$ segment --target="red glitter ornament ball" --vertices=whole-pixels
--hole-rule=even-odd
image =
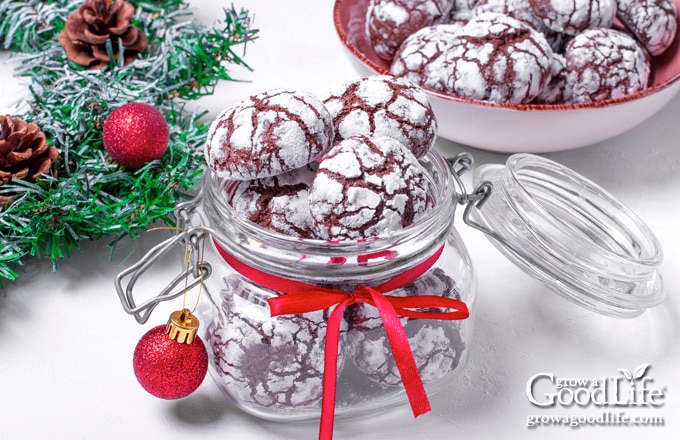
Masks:
[[[135,349],[133,359],[134,372],[139,382],[145,390],[156,397],[164,399],[177,399],[189,395],[198,388],[206,376],[208,365],[208,355],[204,343],[197,335],[191,344],[179,343],[168,336],[165,325],[159,325],[148,332],[142,337]]]
[[[132,102],[115,109],[105,120],[103,128],[103,142],[106,150],[115,162],[130,169],[137,169],[152,161],[160,158],[167,149],[169,138],[169,131],[167,122],[161,113],[153,107],[145,103]]]

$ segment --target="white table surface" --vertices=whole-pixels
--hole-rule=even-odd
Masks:
[[[480,233],[458,223],[476,268],[479,280],[475,335],[467,369],[454,385],[431,398],[433,411],[414,420],[407,406],[377,417],[336,421],[335,439],[407,439],[566,438],[671,439],[680,435],[680,308],[677,297],[680,292],[680,99],[676,97],[652,119],[616,138],[590,147],[545,155],[572,168],[609,190],[647,222],[664,247],[665,259],[662,269],[669,295],[663,304],[632,320],[608,318],[588,312],[551,293],[506,261]],[[82,252],[61,263],[55,273],[47,260],[31,260],[18,280],[0,291],[0,439],[76,438],[81,439],[159,438],[172,439],[315,439],[317,423],[287,424],[265,422],[245,414],[226,401],[209,378],[193,395],[178,401],[161,401],[144,392],[132,373],[132,353],[139,338],[152,327],[163,323],[178,304],[160,307],[143,327],[123,312],[112,281],[127,253],[135,248],[134,260],[160,237],[151,233],[118,252],[111,264],[105,242],[83,243]],[[242,82],[221,83],[214,95],[199,102],[213,117],[223,108],[247,96],[275,87],[289,87],[321,94],[333,84],[354,79],[357,75],[348,63],[332,24],[332,0],[248,0],[235,3],[251,10],[261,37],[248,47],[245,58],[255,71],[231,70]],[[611,407],[605,410],[630,415],[664,417],[665,426],[588,426],[577,429],[561,426],[526,428],[527,415],[599,415],[604,410],[595,406],[540,409],[530,403],[524,390],[531,375],[545,371],[561,378],[597,378],[621,375],[619,369],[632,370],[645,363],[652,364],[647,375],[664,394],[663,405],[655,408]],[[4,52],[2,56],[0,114],[11,113],[14,101],[27,90],[11,73],[13,63]],[[445,155],[472,150],[478,163],[504,162],[506,157],[439,140],[437,146]],[[197,19],[209,25],[229,1],[192,0]],[[168,263],[145,279],[150,292],[164,285],[179,266]]]

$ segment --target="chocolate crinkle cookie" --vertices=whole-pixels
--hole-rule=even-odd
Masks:
[[[309,192],[309,203],[317,237],[326,240],[358,239],[389,235],[408,226],[425,213],[428,207],[428,181],[421,166],[411,152],[398,142],[388,137],[356,136],[340,141],[321,161]]]
[[[348,323],[347,339],[348,353],[354,364],[373,381],[383,385],[393,386],[402,384],[396,362],[377,310],[369,305],[360,303],[351,306],[344,315]],[[425,320],[400,317],[401,322],[405,329],[422,381],[427,383],[437,380],[457,367],[465,350],[465,345],[461,336],[459,323],[431,320]],[[455,281],[439,268],[435,268],[403,288],[387,293],[387,295],[400,297],[424,295],[435,295],[458,299],[460,296]]]
[[[616,0],[529,0],[529,4],[531,12],[542,20],[547,26],[555,31],[575,35],[587,29],[603,27],[608,27],[612,25],[617,10]]]
[[[543,88],[539,95],[531,102],[538,104],[557,104],[565,102],[566,84],[567,84],[566,75],[566,60],[564,56],[558,53],[553,53],[551,64],[552,68],[551,73],[551,79],[547,86]]]
[[[226,109],[214,120],[209,129],[205,154],[208,167],[217,175],[226,179],[245,180],[273,176],[301,167],[316,159],[328,151],[332,145],[334,132],[331,116],[321,101],[311,94],[287,90],[272,90],[248,98]]]
[[[474,17],[463,27],[441,61],[442,65],[449,73],[446,83],[447,92],[463,97],[493,102],[526,103],[534,99],[550,81],[552,50],[544,36],[526,23],[506,15],[492,12],[485,12]]]
[[[677,29],[677,9],[673,0],[617,0],[617,17],[638,39],[649,52],[653,56],[659,55],[666,51],[674,39]]]
[[[407,79],[383,75],[360,79],[334,87],[323,101],[331,116],[335,130],[335,143],[356,135],[392,137],[404,145],[418,158],[423,157],[435,143],[437,131],[437,122],[426,93],[415,84]]]
[[[288,235],[304,238],[313,238],[313,222],[309,211],[308,194],[317,166],[316,161],[305,166],[276,176],[259,179],[239,181],[230,190],[228,194],[228,202],[236,211],[241,216],[268,229]]]
[[[310,407],[318,405],[322,395],[322,385],[324,369],[324,343],[327,325],[328,311],[272,317],[266,303],[258,299],[274,293],[253,292],[254,287],[241,282],[237,276],[225,279],[226,290],[222,295],[221,315],[224,321],[215,320],[210,323],[206,331],[206,339],[214,364],[218,386],[237,401],[253,404],[265,408],[280,409]],[[340,349],[338,364],[342,366],[344,357]]]
[[[557,51],[561,49],[565,38],[564,34],[551,29],[538,17],[532,13],[528,0],[479,0],[475,5],[472,11],[474,16],[487,12],[493,12],[507,15],[516,19],[524,22],[543,34],[553,50]]]
[[[393,75],[407,79],[419,85],[430,89],[442,91],[446,90],[445,83],[448,73],[445,69],[440,68],[439,61],[454,40],[456,36],[464,26],[459,22],[451,24],[442,24],[426,27],[412,34],[403,42],[395,56],[390,67],[390,71]]]
[[[649,55],[639,43],[629,34],[611,28],[598,28],[585,31],[575,36],[566,48],[566,87],[565,91],[567,101],[573,103],[582,103],[593,102],[625,96],[641,90],[647,87],[650,76],[650,62]]]
[[[451,8],[452,4],[450,0],[370,0],[367,11],[366,22],[366,32],[369,40],[378,56],[388,61],[392,59],[398,48],[408,35],[424,27],[437,23],[447,16]]]

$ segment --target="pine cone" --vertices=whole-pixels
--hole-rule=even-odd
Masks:
[[[9,116],[0,116],[0,186],[9,183],[14,179],[20,179],[34,181],[46,172],[54,175],[53,163],[58,159],[58,152],[56,148],[48,144],[45,136],[38,126],[8,115]],[[0,204],[13,201],[14,195],[0,194]]]
[[[68,58],[75,63],[90,69],[99,69],[106,66],[111,62],[117,60],[120,52],[119,41],[121,41],[124,48],[124,61],[126,65],[133,61],[139,53],[145,50],[148,45],[148,39],[142,31],[130,23],[135,11],[135,6],[125,0],[86,0],[78,9],[70,15],[66,22],[65,27],[59,35],[59,41],[64,48]],[[114,60],[110,60],[106,47],[106,42],[110,39],[112,45]]]

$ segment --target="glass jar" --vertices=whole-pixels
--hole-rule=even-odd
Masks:
[[[389,237],[337,242],[302,239],[276,233],[242,218],[225,202],[234,183],[207,175],[201,196],[175,210],[183,232],[154,248],[140,261],[118,275],[115,286],[125,310],[143,324],[159,301],[173,299],[203,281],[206,291],[198,311],[211,362],[210,372],[220,389],[243,410],[262,418],[291,421],[319,417],[326,373],[337,374],[334,414],[345,417],[380,410],[409,401],[415,409],[412,393],[404,390],[401,377],[411,390],[415,375],[429,395],[446,388],[465,366],[472,337],[476,283],[469,255],[454,225],[455,206],[466,205],[462,221],[483,232],[503,254],[546,287],[587,309],[609,316],[631,318],[660,303],[666,294],[659,268],[663,255],[659,242],[642,220],[599,186],[558,163],[530,154],[511,155],[505,165],[482,165],[474,173],[475,192],[468,194],[459,176],[473,164],[469,154],[446,159],[433,150],[420,160],[427,174],[433,208],[413,224]],[[196,250],[185,274],[180,274],[157,296],[138,306],[133,297],[134,281],[177,242]],[[282,314],[275,311],[283,298],[299,298],[301,293],[306,302],[319,300],[325,306]],[[397,328],[410,351],[397,346],[393,354],[391,338]],[[388,298],[400,314],[383,313],[381,294]],[[469,309],[468,319],[441,309]],[[408,360],[414,361],[410,375],[399,372]],[[328,360],[328,341],[337,341],[337,345]],[[325,303],[325,296],[341,296],[339,301]],[[415,306],[428,318],[407,312]],[[185,287],[173,292],[184,281]]]
[[[395,298],[430,295],[460,300],[473,310],[476,282],[468,253],[453,223],[457,198],[448,163],[434,150],[421,160],[429,180],[434,206],[427,214],[408,227],[385,238],[335,242],[297,238],[271,231],[243,218],[226,201],[233,182],[206,175],[202,203],[199,208],[200,221],[210,231],[212,240],[206,247],[204,259],[212,265],[212,274],[204,283],[208,298],[197,311],[211,361],[211,375],[219,387],[234,403],[247,412],[263,418],[278,420],[298,420],[319,417],[324,369],[324,346],[330,309],[271,317],[268,300],[288,293],[285,284],[289,280],[323,288],[352,292],[359,286],[379,286],[411,270],[423,272],[406,284],[384,294]],[[382,410],[407,401],[397,366],[377,310],[363,301],[346,307],[343,315],[337,360],[338,373],[335,415],[340,416]],[[428,395],[445,388],[462,370],[467,360],[474,319],[453,320],[421,319],[403,316],[398,319],[405,330],[419,373]],[[273,286],[266,287],[249,275],[253,270],[260,277],[274,277]],[[230,266],[223,257],[233,260]]]

